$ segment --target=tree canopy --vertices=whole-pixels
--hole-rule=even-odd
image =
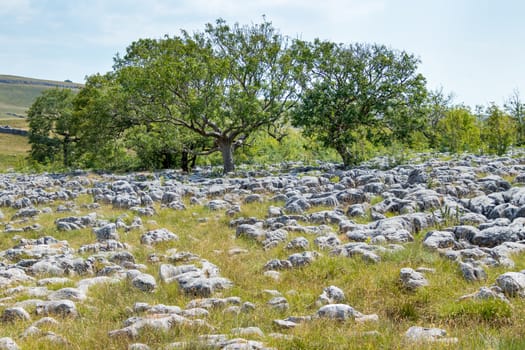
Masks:
[[[317,40],[313,43],[303,43],[301,52],[310,73],[304,83],[304,92],[301,97],[301,102],[294,114],[294,124],[303,127],[306,134],[316,134],[325,145],[334,148],[341,156],[345,165],[356,165],[361,159],[355,149],[363,139],[374,142],[386,134],[404,137],[418,126],[421,121],[417,108],[423,103],[426,94],[425,79],[417,71],[418,59],[406,52],[393,50],[381,45],[356,44],[346,45]]]
[[[57,160],[61,160],[65,166],[70,166],[72,148],[73,144],[76,140],[75,135],[78,125],[73,112],[73,103],[74,93],[68,89],[61,89],[53,88],[45,91],[37,98],[28,111],[28,122],[30,130],[29,137],[29,142],[31,146],[31,157],[36,160],[42,162],[47,162]]]
[[[212,140],[202,149],[186,149],[186,151],[207,154],[217,151],[221,151],[225,173],[234,169],[233,151],[247,141],[254,132],[263,128],[276,128],[293,104],[296,94],[294,57],[291,53],[288,39],[277,32],[269,22],[247,26],[234,25],[230,27],[224,20],[218,20],[215,25],[207,24],[205,31],[191,35],[185,32],[176,37],[165,37],[159,40],[143,39],[129,45],[124,56],[115,58],[114,73],[117,81],[127,94],[128,116],[138,118],[137,123],[161,122],[168,123],[191,132],[194,136]]]
[[[383,45],[362,43],[340,44],[317,39],[311,42],[285,37],[266,18],[260,24],[230,25],[220,19],[194,34],[182,30],[180,35],[138,39],[130,44],[123,55],[116,54],[112,71],[89,76],[84,87],[76,94],[68,90],[49,90],[37,99],[29,111],[31,157],[40,162],[60,162],[64,165],[96,168],[109,166],[123,170],[179,167],[188,172],[198,161],[217,161],[211,154],[218,153],[225,173],[235,170],[234,156],[253,162],[256,156],[267,151],[260,159],[284,160],[314,154],[335,158],[337,153],[347,167],[372,157],[379,149],[402,153],[408,147],[422,149],[427,147],[454,152],[491,152],[502,154],[513,145],[525,142],[524,104],[516,90],[504,106],[507,115],[494,104],[474,115],[466,106],[452,106],[452,95],[445,95],[442,90],[428,91],[424,77],[418,71],[419,59],[412,54]],[[255,143],[256,149],[248,150]]]

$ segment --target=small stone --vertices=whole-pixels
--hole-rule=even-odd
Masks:
[[[496,283],[501,289],[504,294],[508,296],[512,297],[516,296],[525,297],[525,274],[518,272],[508,272],[501,275],[496,279]]]
[[[59,315],[64,317],[69,316],[75,317],[79,315],[78,314],[75,303],[70,300],[58,300],[54,301],[40,302],[36,304],[36,311],[37,315],[43,314],[44,315]]]
[[[350,306],[345,304],[330,304],[321,307],[317,312],[317,316],[323,318],[327,318],[342,321],[349,319],[353,319],[360,316],[361,318],[362,314],[354,309]]]
[[[144,292],[149,292],[153,291],[156,287],[156,282],[154,277],[148,274],[141,273],[132,279],[132,285],[136,288]]]
[[[11,307],[4,310],[2,316],[2,321],[5,322],[14,322],[20,320],[26,321],[31,319],[30,315],[29,314],[24,308],[20,307]]]
[[[400,279],[403,286],[409,290],[413,290],[417,289],[421,287],[428,286],[428,282],[421,273],[417,272],[410,268],[402,268],[400,271]]]
[[[116,224],[112,223],[111,223],[102,227],[93,229],[94,234],[95,233],[97,240],[101,241],[110,240],[118,240],[119,238],[116,227]]]
[[[242,328],[235,328],[231,330],[231,334],[241,336],[249,336],[264,337],[264,333],[262,331],[259,327],[246,327]]]
[[[33,325],[31,325],[22,333],[21,338],[24,338],[41,336],[43,332],[37,327]]]
[[[289,305],[285,297],[275,297],[271,299],[267,304],[274,309],[276,309],[280,311],[284,311],[288,309],[289,307]]]
[[[323,292],[319,297],[316,302],[316,306],[320,306],[328,304],[335,304],[343,302],[345,300],[345,296],[343,291],[339,288],[335,286],[330,286],[325,288],[324,288]]]
[[[379,320],[379,316],[376,314],[372,314],[368,315],[356,316],[355,321],[359,323],[374,322],[378,322]]]
[[[18,350],[20,349],[16,343],[15,344],[14,340],[8,337],[3,337],[5,338],[0,338],[0,350]]]
[[[141,244],[148,245],[156,244],[161,242],[178,240],[178,236],[168,230],[164,228],[163,228],[155,230],[149,231],[142,235],[140,239]]]
[[[290,321],[282,320],[273,320],[273,323],[278,327],[282,329],[288,329],[295,328],[297,325],[298,324]]]
[[[264,276],[268,277],[276,281],[279,281],[281,273],[279,271],[269,270],[264,272]]]
[[[63,288],[61,289],[56,291],[49,294],[48,299],[51,300],[62,300],[67,299],[75,301],[82,301],[87,299],[87,294],[86,296],[85,292],[80,289],[74,288]]]
[[[244,312],[248,312],[252,311],[256,309],[256,305],[254,303],[248,302],[244,302],[241,307],[241,311]]]
[[[418,342],[434,342],[455,343],[458,341],[457,338],[445,338],[447,331],[437,328],[428,328],[417,326],[411,326],[405,334],[405,338],[411,341]]]

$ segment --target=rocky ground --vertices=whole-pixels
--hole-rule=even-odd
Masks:
[[[104,337],[121,340],[130,349],[148,349],[153,345],[135,342],[143,332],[179,330],[180,334],[191,328],[193,340],[168,341],[161,347],[168,349],[197,347],[223,349],[270,349],[271,339],[292,339],[293,329],[320,319],[335,322],[378,323],[383,316],[371,310],[357,310],[346,296],[345,286],[326,285],[318,293],[312,313],[293,315],[288,295],[276,290],[260,290],[265,302],[245,299],[234,294],[236,277],[224,273],[215,259],[217,251],[177,250],[179,242],[188,239],[177,232],[177,225],[158,227],[160,211],[166,218],[176,212],[192,217],[194,208],[205,208],[207,214],[195,218],[200,224],[217,217],[228,220],[230,231],[224,234],[224,241],[244,242],[221,253],[229,257],[246,256],[262,251],[276,256],[260,263],[255,270],[270,281],[278,282],[285,272],[305,269],[322,256],[344,259],[361,259],[368,264],[382,264],[385,256],[405,249],[407,244],[420,243],[427,251],[438,252],[444,260],[454,262],[465,280],[481,286],[475,293],[465,291],[460,300],[496,299],[511,304],[525,294],[525,271],[516,270],[513,257],[525,250],[525,181],[525,160],[520,158],[467,156],[453,160],[433,159],[383,170],[364,166],[343,171],[329,164],[317,167],[299,167],[292,164],[286,172],[279,169],[240,172],[223,178],[209,177],[202,171],[189,176],[170,171],[152,174],[96,175],[87,173],[28,175],[12,173],[0,175],[0,216],[4,226],[4,249],[0,253],[0,317],[3,324],[15,329],[22,323],[23,329],[18,334],[0,339],[0,349],[18,349],[35,343],[77,348],[75,336],[60,331],[62,323],[86,318],[82,311],[93,304],[93,291],[103,285],[129,285],[136,293],[151,294],[172,285],[188,302],[184,305],[174,305],[168,300],[153,304],[137,299],[124,301],[129,306],[119,321],[120,327],[105,332]],[[276,310],[281,317],[272,320],[272,332],[265,332],[254,317],[251,327],[235,327],[218,334],[221,316],[210,317],[214,313],[246,315],[265,308]],[[449,330],[416,323],[398,336],[409,344],[427,343],[454,344],[462,339],[446,335]],[[409,263],[397,272],[398,287],[409,292],[430,287],[428,276],[436,273],[432,266],[413,266]],[[241,217],[243,207],[255,203],[266,207],[262,216]],[[486,271],[501,267],[506,271],[489,283]],[[136,246],[149,247],[146,255],[137,253]],[[84,236],[81,240],[74,238],[76,232]]]

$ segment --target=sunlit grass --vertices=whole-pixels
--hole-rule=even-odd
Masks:
[[[87,302],[76,302],[81,317],[74,319],[56,317],[60,325],[42,327],[46,331],[52,331],[67,339],[68,344],[54,344],[32,337],[24,339],[17,338],[32,323],[25,321],[2,325],[2,335],[14,338],[22,349],[126,349],[132,342],[142,342],[159,349],[172,342],[188,342],[188,348],[199,348],[195,340],[200,334],[228,334],[235,327],[259,326],[266,336],[260,339],[268,346],[280,349],[439,349],[478,349],[483,348],[518,349],[523,345],[522,326],[525,321],[525,301],[515,297],[509,305],[498,302],[458,301],[459,297],[477,291],[480,287],[493,284],[498,276],[507,270],[503,267],[487,268],[487,281],[471,283],[465,281],[457,265],[420,245],[425,232],[417,234],[414,242],[405,244],[403,250],[381,255],[381,262],[374,264],[366,262],[358,256],[350,258],[331,256],[328,251],[321,251],[321,256],[308,266],[282,271],[278,281],[263,275],[263,265],[272,258],[284,259],[291,253],[283,243],[265,251],[261,244],[242,237],[235,238],[235,228],[229,226],[230,220],[242,217],[266,218],[269,205],[284,205],[269,202],[241,204],[241,212],[229,217],[223,211],[210,211],[205,205],[190,205],[186,198],[187,210],[175,210],[155,205],[156,215],[142,218],[144,227],[126,232],[119,230],[120,240],[128,244],[137,264],[146,264],[146,272],[156,277],[158,285],[154,292],[145,293],[133,288],[127,279],[115,284],[102,284],[90,288]],[[136,315],[132,310],[135,303],[174,305],[184,308],[192,298],[181,291],[176,283],[162,283],[158,275],[160,264],[165,263],[171,250],[192,252],[218,266],[223,276],[233,280],[233,289],[216,292],[215,297],[241,297],[241,303],[250,302],[256,305],[254,310],[238,313],[224,312],[224,308],[212,309],[205,321],[214,328],[176,327],[169,331],[142,330],[137,339],[109,338],[108,332],[123,327],[126,319]],[[14,245],[19,237],[36,238],[47,235],[69,242],[70,247],[76,250],[85,244],[94,243],[96,238],[91,228],[72,231],[57,231],[55,219],[72,215],[81,216],[94,211],[100,219],[114,221],[121,216],[128,225],[133,219],[134,213],[104,204],[98,209],[90,210],[82,206],[94,202],[90,195],[81,195],[73,212],[56,213],[56,208],[64,202],[58,201],[39,206],[51,208],[51,213],[40,214],[38,220],[31,219],[17,226],[38,222],[45,227],[42,231],[4,234],[0,249],[5,250]],[[314,320],[289,330],[280,330],[272,321],[290,316],[312,316],[318,311],[316,300],[326,286],[340,287],[346,295],[345,302],[364,314],[377,314],[380,321],[366,323]],[[403,339],[403,335],[412,325],[445,328],[451,337],[458,337],[458,344],[412,344]],[[406,291],[399,283],[399,270],[404,267],[428,267],[436,270],[425,274],[430,286],[414,291]],[[157,228],[166,228],[179,236],[178,240],[150,246],[139,244],[142,233]],[[269,308],[266,304],[271,298],[266,289],[279,291],[288,300],[289,310],[280,311]],[[48,285],[50,291],[73,286],[84,276],[72,276],[69,283]],[[525,269],[525,253],[512,257],[516,264],[514,271]],[[16,213],[15,209],[2,208],[7,221]],[[14,301],[28,300],[28,296],[22,293],[12,295]],[[162,259],[160,263],[149,262],[148,258],[153,252]],[[231,248],[242,248],[248,253],[228,254]],[[334,209],[329,207],[309,208],[308,213]],[[289,338],[273,338],[268,335],[275,332],[283,333]],[[288,240],[304,234],[289,232]],[[312,243],[315,236],[305,235]],[[338,236],[345,243],[346,237]],[[8,305],[0,306],[0,312]],[[32,314],[33,321],[39,318]]]

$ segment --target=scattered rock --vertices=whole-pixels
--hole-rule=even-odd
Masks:
[[[406,289],[413,290],[426,286],[428,286],[428,282],[423,275],[419,272],[417,272],[410,268],[402,268],[400,271],[400,279],[402,284]]]

